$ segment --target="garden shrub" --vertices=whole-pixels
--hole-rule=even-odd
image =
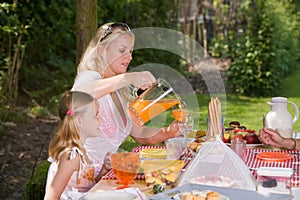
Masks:
[[[27,200],[37,200],[39,199],[44,200],[46,182],[48,170],[50,164],[48,161],[44,161],[38,165],[31,178],[27,180],[26,184],[25,185],[25,195],[24,199]]]
[[[240,95],[253,96],[270,96],[282,94],[281,88],[282,82],[284,78],[294,71],[297,66],[300,66],[299,54],[300,50],[300,45],[299,40],[300,36],[299,23],[300,14],[296,3],[291,2],[287,3],[283,0],[273,0],[265,1],[257,0],[253,1],[247,0],[240,4],[238,18],[240,23],[236,24],[234,29],[228,31],[228,35],[216,35],[213,40],[213,44],[210,48],[212,56],[217,57],[230,58],[231,64],[226,74],[227,79],[226,86],[227,92]]]
[[[282,1],[254,1],[255,3],[250,6],[248,10],[248,16],[253,16],[248,22],[245,33],[237,40],[231,42],[231,59],[232,63],[228,71],[228,85],[232,88],[232,92],[243,95],[250,96],[272,96],[280,94],[281,80],[290,73],[292,72],[296,65],[298,60],[297,54],[300,50],[300,46],[296,39],[299,38],[299,30],[295,31],[297,26],[295,22],[297,20],[292,13],[293,9],[284,4]]]

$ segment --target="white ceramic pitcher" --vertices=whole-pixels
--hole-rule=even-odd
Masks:
[[[271,105],[271,110],[268,112],[264,118],[264,127],[273,129],[285,127],[285,128],[289,128],[293,129],[293,124],[298,120],[299,114],[299,110],[296,104],[292,102],[287,100],[287,98],[283,97],[273,97],[270,102],[266,102]],[[295,113],[294,117],[293,119],[287,108],[288,103],[289,103],[294,107]]]

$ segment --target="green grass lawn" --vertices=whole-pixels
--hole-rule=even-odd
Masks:
[[[263,127],[263,116],[267,114],[271,107],[266,103],[272,99],[270,98],[253,98],[238,96],[231,95],[227,95],[226,106],[226,111],[227,112],[223,113],[224,117],[224,126],[227,127],[230,121],[239,121],[242,125],[247,127],[247,129],[253,129],[257,131]],[[208,104],[204,105],[200,105],[200,115],[204,117],[204,119],[200,119],[200,129],[206,129],[206,123]],[[288,99],[292,101],[298,105],[300,105],[300,97],[291,97],[283,95],[282,96],[288,97]],[[295,130],[300,130],[300,119],[294,125]],[[293,107],[289,105],[288,108],[293,117],[294,113]],[[209,99],[209,97],[201,95],[199,98]]]

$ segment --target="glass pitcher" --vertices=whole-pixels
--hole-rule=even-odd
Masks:
[[[175,92],[168,82],[163,79],[158,78],[155,84],[143,92],[138,97],[137,92],[138,88],[133,89],[133,94],[136,98],[129,104],[128,111],[129,115],[135,124],[141,126],[152,119],[157,116],[176,105],[180,104],[180,96],[177,94]]]

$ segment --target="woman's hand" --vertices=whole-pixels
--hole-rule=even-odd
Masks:
[[[284,138],[276,131],[272,129],[266,128],[264,128],[260,130],[259,138],[262,143],[270,145],[274,147],[289,149],[299,149],[297,148],[299,144],[297,144],[297,141],[299,141],[292,138]]]
[[[282,147],[283,145],[284,138],[276,131],[272,129],[268,128],[264,128],[260,130],[259,138],[262,143],[276,147]]]
[[[165,135],[166,133],[169,138],[177,137],[181,135],[180,130],[179,132],[178,121],[176,120],[174,120],[166,129]]]
[[[112,168],[111,163],[111,155],[112,153],[111,152],[107,152],[106,157],[105,155],[103,167],[104,168],[108,171],[111,170],[111,166]]]
[[[141,72],[134,72],[126,73],[125,76],[126,80],[130,82],[130,84],[134,85],[134,86],[143,90],[144,90],[151,86],[156,82],[156,78],[148,71],[143,71]]]

